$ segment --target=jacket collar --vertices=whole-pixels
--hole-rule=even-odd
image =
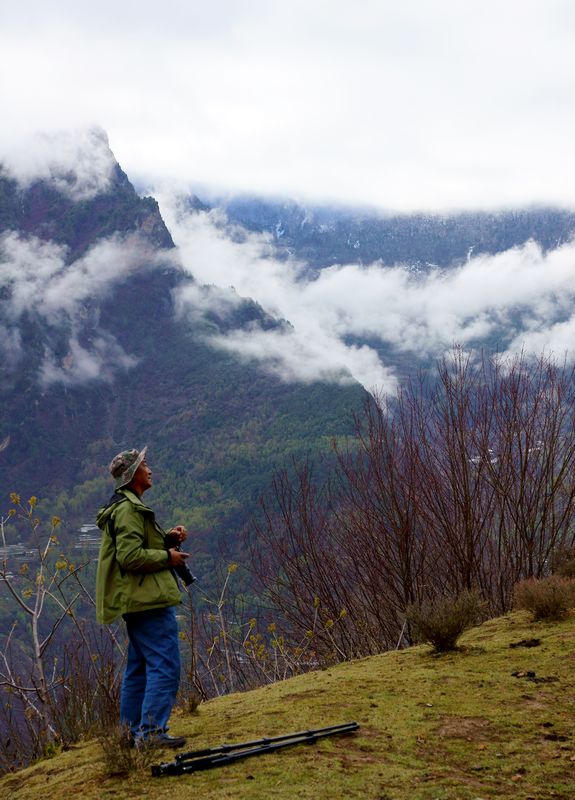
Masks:
[[[121,488],[116,490],[116,494],[125,496],[133,505],[137,507],[141,510],[151,512],[151,509],[143,503],[142,499],[133,491],[125,488]]]

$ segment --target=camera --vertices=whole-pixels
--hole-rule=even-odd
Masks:
[[[198,579],[191,573],[191,572],[185,563],[181,564],[182,565],[172,567],[172,568],[187,588],[189,586]],[[175,545],[171,548],[181,553],[181,548],[179,545]]]

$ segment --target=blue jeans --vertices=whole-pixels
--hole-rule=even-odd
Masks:
[[[133,736],[139,738],[166,731],[168,720],[175,702],[179,684],[180,670],[179,636],[174,606],[147,611],[124,614],[129,640],[128,657],[122,685],[120,709],[121,722],[128,725]]]

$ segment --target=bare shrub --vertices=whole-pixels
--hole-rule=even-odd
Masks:
[[[157,750],[144,744],[135,748],[128,725],[117,724],[101,728],[97,734],[97,739],[102,750],[105,773],[110,776],[124,776],[136,773],[148,768],[157,756]]]
[[[538,579],[530,578],[518,583],[515,588],[515,607],[530,611],[534,620],[559,620],[565,617],[575,604],[575,581],[558,575],[553,575],[546,578]]]
[[[202,697],[196,689],[191,689],[186,695],[184,706],[183,706],[186,713],[192,715],[196,715],[199,713],[199,709],[203,701]]]
[[[437,596],[430,601],[409,606],[406,613],[407,618],[415,638],[419,641],[432,644],[436,652],[446,652],[456,649],[457,641],[465,631],[476,624],[484,617],[485,605],[477,591],[466,590],[455,596]]]
[[[72,636],[63,648],[58,674],[60,678],[60,685],[54,689],[50,696],[58,739],[64,745],[68,745],[97,729],[109,726],[115,723],[118,717],[121,670],[123,663],[114,653],[114,646],[107,628],[93,628],[84,623],[83,637]]]
[[[550,567],[552,573],[565,578],[575,578],[575,548],[562,547],[557,550],[550,559]]]

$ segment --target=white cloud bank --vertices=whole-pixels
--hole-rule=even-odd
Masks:
[[[188,215],[173,197],[165,196],[159,198],[162,213],[177,243],[183,264],[200,283],[234,288],[240,297],[255,299],[271,316],[289,321],[294,327],[267,331],[255,329],[236,331],[224,336],[213,336],[210,340],[214,346],[234,351],[244,358],[263,362],[267,370],[287,381],[304,381],[324,380],[345,383],[357,380],[370,388],[377,385],[391,391],[396,382],[391,372],[382,364],[372,347],[347,345],[336,329],[339,310],[333,306],[328,296],[325,301],[317,296],[318,285],[305,280],[305,265],[292,261],[282,261],[274,257],[273,248],[265,236],[254,235],[226,225],[224,216],[219,211]],[[231,302],[229,292],[198,293],[197,287],[189,287],[179,296],[180,308],[197,315],[198,309],[209,310],[215,302],[218,312],[222,311],[222,302]]]
[[[212,337],[212,344],[261,362],[265,368],[286,380],[349,380],[351,375],[369,390],[391,391],[396,383],[393,371],[384,363],[374,346],[350,344],[354,339],[371,341],[420,358],[432,359],[456,344],[470,346],[488,336],[509,354],[520,351],[546,352],[575,360],[575,244],[570,243],[546,254],[533,242],[493,256],[477,256],[461,267],[416,276],[406,267],[375,263],[366,267],[353,264],[337,265],[310,276],[303,263],[275,258],[271,241],[266,236],[247,234],[227,225],[221,212],[190,213],[169,194],[159,197],[161,210],[180,250],[183,263],[199,282],[224,287],[233,286],[239,296],[254,298],[268,313],[290,322],[293,329],[239,330]],[[218,312],[233,307],[235,294],[203,291],[195,287],[180,296],[181,309],[197,314],[218,304]]]
[[[161,211],[171,231],[186,269],[204,286],[190,285],[178,295],[179,311],[196,317],[209,310],[228,316],[243,298],[255,299],[270,315],[291,324],[267,330],[254,326],[211,336],[210,343],[261,363],[269,371],[287,381],[360,381],[368,390],[393,391],[397,379],[378,351],[379,346],[430,360],[456,343],[467,347],[488,337],[509,353],[522,349],[574,357],[571,344],[575,330],[575,246],[572,242],[545,254],[533,242],[494,256],[476,256],[462,267],[415,276],[407,267],[377,263],[366,266],[345,263],[312,274],[303,262],[278,258],[271,238],[231,226],[222,212],[192,213],[171,192],[158,192]],[[56,326],[65,321],[69,328],[69,353],[63,361],[47,350],[42,380],[76,382],[98,377],[109,379],[115,367],[125,369],[134,362],[110,336],[94,328],[89,348],[80,333],[93,302],[105,296],[116,282],[129,276],[143,264],[154,264],[156,256],[138,236],[118,236],[101,241],[70,265],[65,247],[12,232],[0,237],[0,347],[5,358],[16,362],[21,350],[20,319],[29,312]],[[113,163],[105,136],[93,128],[78,138],[73,134],[43,140],[45,145],[9,159],[12,171],[24,185],[37,177],[49,177],[55,186],[77,201],[106,190]]]
[[[0,326],[0,350],[4,359],[15,366],[21,356],[21,319],[25,315],[44,320],[49,325],[68,330],[68,351],[64,359],[57,359],[55,353],[47,346],[40,376],[43,384],[59,381],[69,384],[80,383],[90,379],[111,380],[115,370],[131,368],[137,361],[124,351],[111,335],[99,329],[94,304],[109,294],[115,284],[142,268],[143,264],[152,265],[159,256],[136,234],[117,236],[99,241],[80,258],[68,264],[66,247],[32,237],[24,238],[12,231],[0,237],[0,311],[3,322]],[[80,334],[87,326],[92,329],[88,346]]]

